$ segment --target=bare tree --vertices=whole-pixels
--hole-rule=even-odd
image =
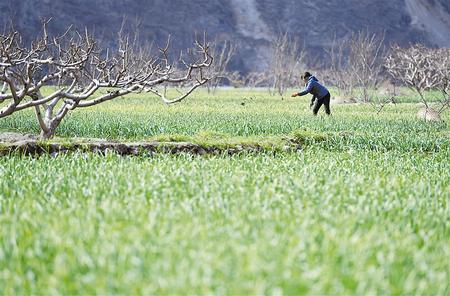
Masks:
[[[371,92],[377,89],[382,80],[383,64],[383,60],[385,52],[384,43],[384,35],[372,34],[367,31],[361,31],[357,33],[354,33],[349,41],[349,69],[356,80],[360,94],[360,99],[364,102],[369,103],[375,103]]]
[[[441,77],[441,81],[438,85],[438,89],[440,90],[441,96],[438,100],[441,104],[440,108],[436,111],[440,114],[450,107],[450,49],[446,48],[441,48],[436,50],[436,58],[439,60],[436,62],[438,66],[439,76]]]
[[[226,78],[229,82],[234,88],[239,88],[247,86],[247,82],[246,77],[237,71],[236,71],[229,73]]]
[[[208,72],[208,76],[212,77],[206,85],[209,92],[215,92],[217,88],[220,84],[222,80],[227,79],[230,74],[227,70],[229,64],[236,52],[236,46],[229,41],[225,41],[222,43],[215,41],[211,48],[210,54],[215,57],[214,63],[209,67]]]
[[[439,109],[439,113],[443,112],[449,105],[449,98],[448,94],[449,90],[450,64],[450,50],[446,49],[436,49],[428,48],[420,44],[416,44],[407,48],[403,48],[397,45],[392,46],[391,50],[385,61],[385,67],[392,77],[400,81],[417,92],[427,110],[431,108],[429,100],[424,96],[426,91],[439,89],[442,93],[442,98],[438,100],[441,104]]]
[[[253,88],[265,86],[267,85],[268,81],[269,78],[267,77],[266,73],[262,72],[251,72],[246,75],[246,86]]]
[[[170,63],[168,53],[170,43],[159,49],[159,55],[152,55],[144,49],[138,48],[126,37],[121,37],[116,51],[100,48],[86,30],[83,34],[70,28],[62,35],[50,38],[47,29],[47,21],[43,26],[43,35],[31,44],[29,48],[22,45],[20,35],[15,31],[0,37],[0,80],[3,84],[0,96],[0,103],[7,103],[0,110],[0,118],[27,108],[34,108],[41,130],[41,137],[48,138],[54,136],[56,129],[67,114],[74,109],[93,106],[131,93],[150,92],[158,96],[165,104],[172,104],[183,100],[198,87],[206,83],[209,79],[205,74],[205,70],[211,65],[212,61],[206,37],[201,41],[196,40],[196,50],[190,50],[179,58],[185,69],[182,75],[175,71],[175,63]],[[176,85],[186,81],[194,81],[192,85],[177,97],[170,99],[157,86]],[[42,95],[44,86],[53,86],[54,90],[50,95]],[[98,89],[105,89],[106,93],[96,95]]]
[[[264,86],[267,86],[268,78],[266,74],[262,72],[251,72],[246,75],[244,75],[238,72],[232,72],[227,75],[228,80],[232,86],[237,88],[242,87],[248,87],[252,88]]]
[[[306,55],[306,51],[300,47],[298,42],[290,37],[286,32],[275,39],[272,44],[272,55],[271,62],[268,69],[268,75],[272,82],[269,90],[272,95],[278,94],[283,96],[287,89],[287,88],[296,86],[299,83],[295,76],[304,61]]]
[[[338,88],[339,92],[346,97],[350,98],[354,96],[355,83],[355,79],[352,72],[349,68],[349,56],[348,41],[339,41],[335,36],[330,48],[327,52],[329,57],[330,64],[329,68],[326,72],[325,79],[329,81],[333,85]]]
[[[385,52],[384,43],[384,34],[369,33],[368,31],[361,31],[352,34],[350,38],[342,42],[334,41],[329,53],[331,65],[328,77],[346,96],[353,97],[356,90],[359,94],[359,100],[366,103],[372,103],[377,106],[380,102],[377,96],[372,95],[379,86],[382,80],[383,69],[383,60]]]

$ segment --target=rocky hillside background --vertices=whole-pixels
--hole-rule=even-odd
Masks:
[[[210,39],[229,40],[239,45],[238,53],[231,67],[242,71],[263,70],[268,61],[269,44],[279,32],[287,31],[296,36],[305,46],[309,52],[320,56],[331,43],[335,35],[339,39],[347,38],[353,31],[367,29],[372,32],[385,32],[387,43],[394,42],[402,44],[421,42],[429,45],[450,47],[450,0],[279,0],[102,0],[0,0],[0,21],[5,29],[12,25],[24,34],[27,40],[39,33],[41,19],[52,17],[51,31],[63,31],[70,23],[80,28],[87,27],[106,43],[113,43],[125,17],[131,30],[138,22],[141,40],[147,42],[154,40],[161,45],[171,33],[174,52],[190,46],[195,32],[207,31]]]

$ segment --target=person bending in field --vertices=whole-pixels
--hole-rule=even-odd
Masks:
[[[330,93],[327,88],[320,84],[317,78],[312,75],[308,72],[305,72],[301,77],[304,81],[306,85],[304,90],[298,93],[294,93],[291,97],[303,96],[309,93],[313,95],[310,106],[310,108],[313,107],[313,115],[317,115],[318,112],[322,105],[324,105],[326,114],[331,116],[330,105]]]

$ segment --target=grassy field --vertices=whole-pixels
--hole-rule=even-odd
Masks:
[[[167,106],[146,95],[137,95],[72,113],[58,130],[58,137],[93,137],[124,140],[167,139],[214,141],[279,139],[300,134],[305,138],[302,152],[247,154],[227,156],[158,155],[154,157],[122,157],[112,154],[104,156],[84,153],[33,158],[16,155],[0,158],[0,291],[4,294],[210,294],[389,294],[448,295],[450,291],[450,181],[449,113],[443,115],[446,122],[426,124],[413,118],[419,107],[416,98],[402,98],[402,104],[388,106],[378,117],[369,105],[340,105],[332,107],[333,117],[313,117],[307,107],[309,99],[283,99],[269,96],[263,91],[223,90],[212,96],[201,90],[182,104]],[[32,113],[22,112],[0,121],[0,130],[38,133],[37,125]]]

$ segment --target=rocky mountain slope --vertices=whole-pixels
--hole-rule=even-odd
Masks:
[[[245,71],[265,68],[268,58],[269,44],[279,32],[287,31],[298,37],[309,51],[320,54],[329,46],[335,35],[338,39],[347,37],[351,32],[366,29],[372,32],[386,32],[386,43],[393,42],[404,44],[415,42],[422,42],[429,45],[450,46],[450,1],[446,0],[264,0],[119,0],[0,0],[0,19],[4,28],[11,24],[30,38],[39,32],[41,18],[52,17],[51,30],[61,31],[70,24],[82,28],[86,26],[105,42],[112,44],[124,18],[128,20],[130,30],[134,30],[132,24],[139,23],[140,40],[161,43],[166,39],[168,34],[172,35],[174,51],[187,47],[191,44],[195,32],[207,30],[210,38],[221,40],[230,40],[239,45],[239,55],[235,58],[233,67]]]

